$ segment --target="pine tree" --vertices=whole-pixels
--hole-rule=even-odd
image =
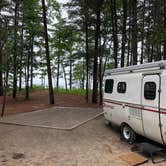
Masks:
[[[50,62],[49,46],[48,41],[49,43],[48,39],[49,41],[48,37],[47,24],[46,8],[45,4],[45,0],[42,0],[43,17],[44,30],[45,46],[46,53],[47,69],[48,78],[49,90],[49,94],[50,104],[54,104],[54,95],[52,81],[51,69]]]

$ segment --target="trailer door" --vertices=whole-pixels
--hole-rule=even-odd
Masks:
[[[160,75],[156,74],[152,75],[146,75],[143,77],[142,86],[142,116],[144,132],[145,136],[149,138],[158,142],[163,143],[162,138],[161,132],[160,113],[160,83],[161,83],[160,79]]]

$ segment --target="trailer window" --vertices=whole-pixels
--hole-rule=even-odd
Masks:
[[[112,93],[113,91],[114,80],[112,79],[107,79],[105,82],[105,93]]]
[[[117,88],[118,93],[125,93],[126,91],[126,82],[119,82]]]
[[[144,95],[145,99],[152,100],[154,100],[156,97],[156,83],[154,82],[146,82],[144,86]]]

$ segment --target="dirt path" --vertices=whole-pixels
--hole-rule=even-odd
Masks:
[[[24,127],[12,126],[0,125],[0,165],[7,166],[71,166],[125,166],[129,165],[120,159],[119,160],[119,155],[130,151],[130,145],[119,140],[119,131],[115,128],[111,129],[105,126],[102,116],[72,131],[63,131],[43,129]],[[146,166],[152,165],[151,161],[148,162],[150,163],[144,164]],[[164,166],[165,162],[161,164],[155,164],[157,165]]]
[[[54,105],[50,105],[49,103],[48,96],[48,92],[46,91],[35,91],[30,94],[30,100],[26,101],[23,95],[18,95],[17,99],[15,100],[10,96],[7,97],[6,109],[5,114],[12,114],[16,113],[29,112],[41,109],[53,107],[57,106],[64,107],[82,107],[86,108],[89,107],[94,108],[98,108],[99,106],[100,105],[88,103],[88,105],[85,101],[85,96],[80,95],[62,94],[56,94],[55,97],[55,103]],[[2,106],[2,97],[0,97],[0,109]]]

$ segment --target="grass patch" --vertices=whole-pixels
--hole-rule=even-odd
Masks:
[[[67,90],[62,87],[57,88],[59,89],[55,88],[54,89],[55,94],[65,94],[80,95],[86,95],[86,90],[82,89],[80,89],[72,88],[71,90],[69,89]],[[31,93],[32,92],[44,90],[48,90],[48,88],[43,86],[38,85],[34,85],[33,88],[29,88],[29,92]],[[24,88],[20,91],[18,91],[18,93],[24,95],[25,93],[25,88]],[[8,91],[8,95],[12,95],[12,89],[9,89]],[[89,95],[93,94],[92,93],[92,90],[89,90]]]
[[[65,91],[67,90],[63,88],[57,88],[59,89],[55,88],[54,91],[55,93],[62,94],[67,94],[80,95],[85,95],[86,94],[86,90],[73,88],[73,89]],[[93,91],[89,90],[89,94],[92,94],[92,92]]]
[[[39,90],[45,90],[49,89],[45,87],[40,85],[33,85],[33,88],[31,88],[32,92],[34,89],[34,91]]]

